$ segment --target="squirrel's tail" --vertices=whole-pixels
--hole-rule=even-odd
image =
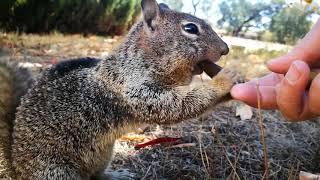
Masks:
[[[17,63],[13,63],[6,60],[0,59],[0,179],[13,179],[11,155],[12,135],[14,119],[17,106],[19,106],[21,97],[27,92],[28,88],[32,85],[33,81],[32,75],[27,68],[20,67]]]

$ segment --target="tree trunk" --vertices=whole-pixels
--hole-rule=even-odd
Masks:
[[[241,30],[242,32],[242,27],[244,26],[239,26],[241,27],[238,27],[232,31],[232,36],[239,37]]]

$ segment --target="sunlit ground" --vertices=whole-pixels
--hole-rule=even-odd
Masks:
[[[253,116],[247,120],[241,120],[235,113],[236,109],[243,106],[240,102],[230,102],[220,106],[207,118],[200,120],[190,120],[177,125],[167,126],[152,126],[133,133],[117,142],[115,149],[115,158],[111,166],[112,170],[126,169],[137,179],[211,179],[215,178],[246,179],[263,179],[265,172],[263,157],[264,150],[261,140],[261,130],[258,124],[258,117],[257,110],[252,110]],[[320,167],[320,147],[320,122],[312,121],[297,123],[290,123],[284,120],[277,111],[262,111],[262,117],[266,131],[266,140],[269,177],[273,179],[295,179],[301,170],[315,173]],[[94,57],[105,57],[121,41],[122,37],[106,37],[92,36],[84,37],[79,35],[65,36],[58,33],[44,36],[7,34],[1,33],[0,38],[0,55],[15,61],[27,63],[31,69],[45,68],[49,65],[64,59],[89,56]],[[290,47],[249,40],[228,37],[224,37],[231,47],[230,54],[220,60],[219,65],[235,69],[241,72],[248,80],[268,73],[265,62],[270,59],[286,53]],[[161,145],[135,150],[133,145],[162,136],[175,137],[181,137],[184,145],[174,147]],[[263,49],[256,49],[251,47],[263,47]]]

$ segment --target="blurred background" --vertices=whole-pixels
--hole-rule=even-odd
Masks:
[[[266,175],[263,152],[267,150],[270,179],[297,179],[301,170],[318,174],[320,167],[320,121],[308,121],[296,123],[291,123],[285,120],[278,111],[262,111],[261,116],[257,110],[236,102],[232,102],[220,106],[207,118],[200,121],[190,120],[177,125],[159,126],[151,126],[122,138],[117,143],[115,149],[115,158],[111,165],[114,170],[128,170],[133,173],[136,179],[264,179]],[[140,0],[0,0],[0,57],[16,61],[36,72],[62,60],[87,56],[101,58],[106,57],[123,39],[130,28],[140,17]],[[320,9],[320,0],[157,0],[169,5],[170,8],[195,15],[206,20],[230,47],[230,53],[219,61],[219,65],[235,69],[241,72],[248,80],[268,73],[265,62],[273,58],[287,53],[310,29],[319,17]],[[134,149],[134,145],[164,136],[181,138],[183,142],[174,147],[159,145],[138,150]],[[266,149],[262,145],[261,131],[258,121],[261,117],[266,131]]]
[[[220,33],[233,36],[289,44],[293,44],[306,33],[312,24],[317,20],[319,11],[319,2],[310,0],[301,1],[297,0],[266,0],[262,1],[256,0],[171,0],[159,0],[159,2],[166,3],[173,9],[195,15],[208,21]],[[0,27],[4,32],[35,33],[48,33],[52,32],[71,33],[112,35],[120,35],[124,34],[140,14],[140,0],[129,0],[125,1],[119,0],[2,0],[0,5]]]
[[[0,53],[13,53],[17,56],[37,55],[49,56],[57,59],[81,56],[105,56],[122,38],[133,24],[140,16],[140,0],[20,0],[0,0]],[[221,65],[237,67],[242,66],[241,71],[249,78],[267,73],[265,66],[261,66],[266,60],[285,53],[308,32],[310,28],[318,19],[320,10],[319,0],[196,0],[159,0],[158,2],[166,3],[173,9],[195,15],[208,21],[216,32],[227,42],[231,49],[230,54],[220,62]],[[257,67],[247,71],[248,64]]]
[[[180,0],[176,1],[164,0],[163,2],[168,4],[175,9],[190,13],[207,20],[216,30],[218,33],[236,37],[241,37],[249,39],[254,39],[269,42],[276,42],[278,43],[292,45],[308,31],[310,27],[319,17],[319,6],[317,1],[271,0],[218,0],[214,1],[210,0]]]

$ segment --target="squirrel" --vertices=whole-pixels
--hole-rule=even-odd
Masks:
[[[6,158],[9,166],[12,170],[11,178],[23,180],[28,179],[36,180],[45,179],[105,179],[109,176],[104,172],[112,158],[113,147],[115,140],[131,130],[135,129],[145,124],[172,124],[200,116],[211,109],[228,95],[231,88],[239,79],[235,72],[223,69],[210,80],[190,87],[191,77],[204,71],[203,63],[212,64],[229,51],[228,47],[205,21],[189,14],[174,11],[164,4],[159,4],[154,0],[141,0],[143,18],[132,27],[123,43],[107,57],[103,59],[85,58],[61,62],[43,71],[21,99],[14,117],[1,117],[1,125],[8,118],[13,121],[8,123],[12,127],[9,144],[10,153]],[[2,99],[6,106],[11,108],[18,105],[6,99]],[[9,93],[14,92],[15,87],[8,83]],[[16,79],[6,75],[5,79],[11,79],[14,83],[18,83]]]
[[[12,170],[10,166],[11,162],[11,146],[12,142],[13,122],[15,115],[16,107],[19,106],[21,97],[26,93],[33,83],[33,77],[29,70],[20,66],[16,63],[11,62],[10,63],[8,59],[2,58],[0,60],[0,179],[10,179],[12,176]]]

